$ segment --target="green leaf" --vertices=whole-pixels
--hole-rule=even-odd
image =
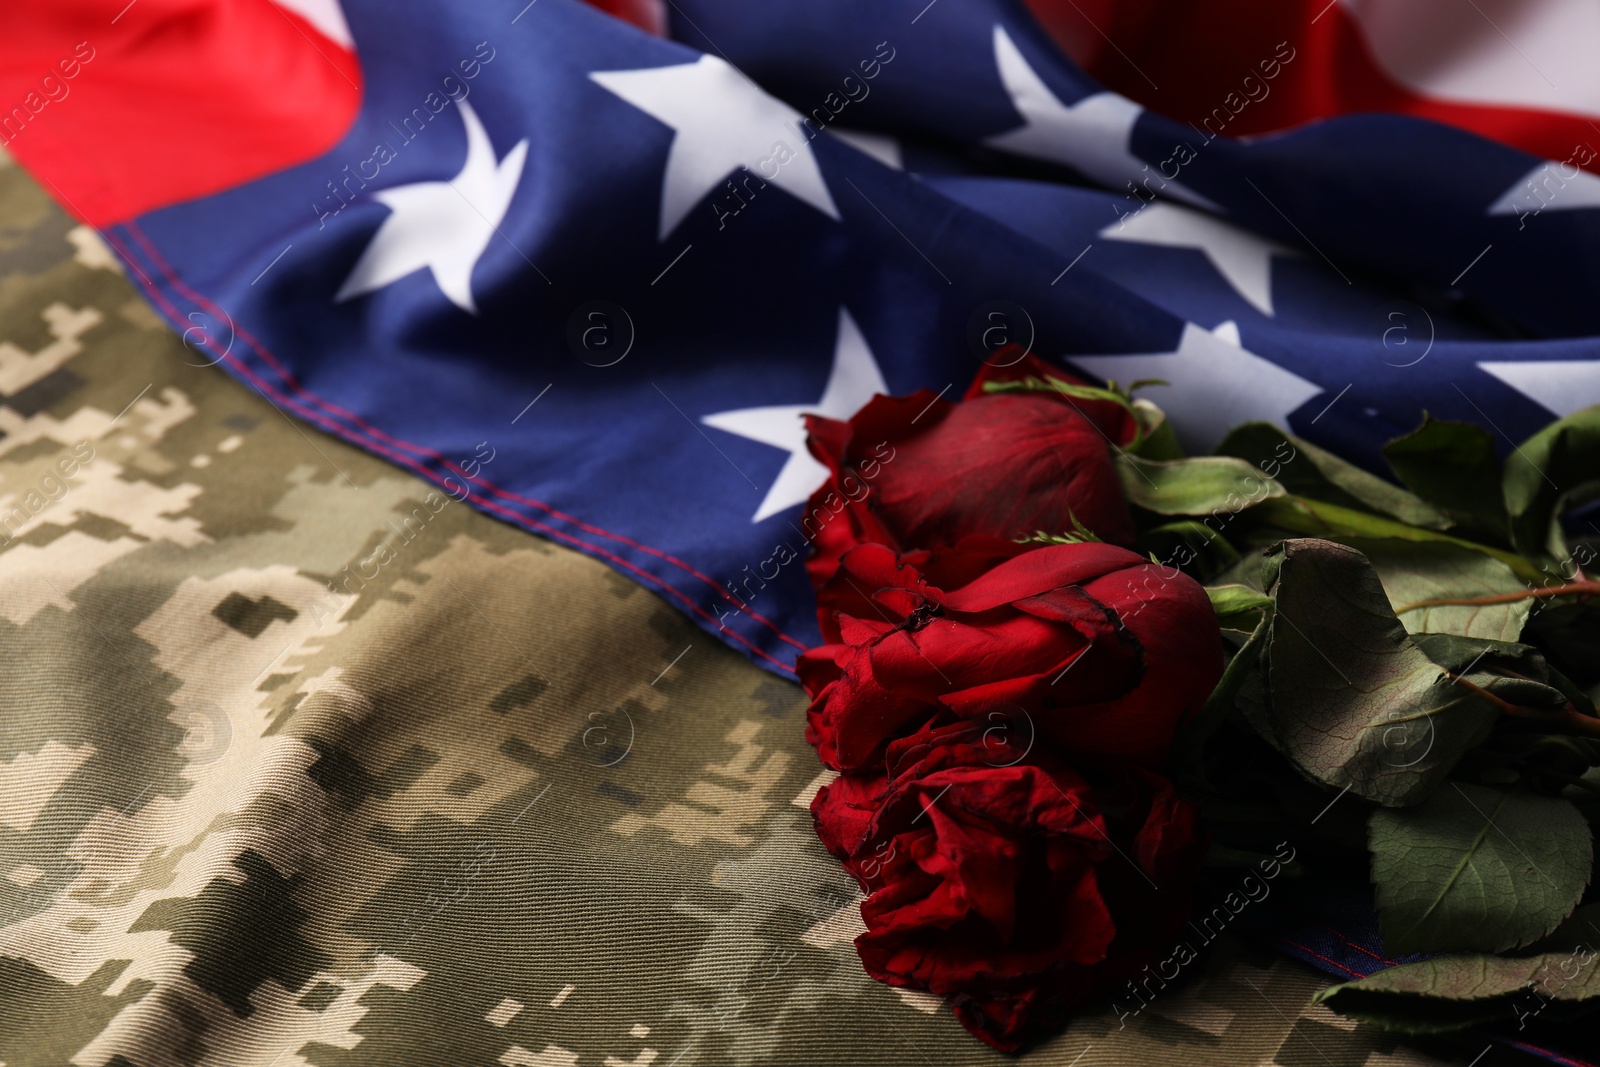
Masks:
[[[1147,459],[1160,460],[1170,460],[1183,458],[1184,454],[1175,432],[1164,411],[1154,403],[1144,398],[1132,400],[1132,409],[1143,431],[1139,442],[1129,446],[1129,450]]]
[[[1600,656],[1596,656],[1596,649],[1600,649],[1600,598],[1588,598],[1586,602],[1573,599],[1544,602],[1531,618],[1525,632],[1525,639],[1537,645],[1555,665],[1586,687],[1600,683]]]
[[[1582,1000],[1600,996],[1600,968],[1582,967],[1583,961],[1594,959],[1594,951],[1581,946],[1564,952],[1512,957],[1478,954],[1448,954],[1378,972],[1368,978],[1339,988],[1446,998],[1454,1000],[1475,1000],[1517,993],[1547,980],[1549,996],[1570,1000]],[[1566,974],[1552,969],[1561,962],[1580,964]],[[1330,989],[1317,999],[1329,1000]]]
[[[1268,423],[1254,422],[1235,427],[1214,450],[1219,455],[1237,456],[1257,465],[1259,469],[1277,479],[1289,493],[1348,508],[1375,511],[1409,525],[1440,530],[1450,525],[1450,517],[1416,495]]]
[[[1550,577],[1520,555],[1432,530],[1410,525],[1367,512],[1297,496],[1264,500],[1248,513],[1251,521],[1293,533],[1338,540],[1361,538],[1389,538],[1420,543],[1442,543],[1456,545],[1501,561],[1527,581],[1546,583]]]
[[[1521,444],[1506,461],[1503,479],[1503,499],[1511,520],[1512,543],[1526,554],[1561,556],[1564,550],[1556,520],[1565,502],[1584,499],[1600,485],[1600,406],[1583,409],[1555,422]]]
[[[1242,719],[1259,733],[1276,744],[1266,683],[1263,662],[1266,638],[1264,633],[1252,658],[1236,675],[1236,680],[1230,678],[1225,669],[1224,681],[1231,681],[1232,703]],[[1303,777],[1312,778],[1301,768],[1295,767]]]
[[[1489,690],[1502,699],[1529,707],[1558,709],[1570,702],[1578,713],[1593,715],[1596,709],[1587,693],[1550,664],[1540,649],[1524,643],[1496,641],[1446,634],[1417,634],[1414,639],[1425,654],[1448,672]]]
[[[1418,803],[1434,789],[1467,750],[1483,741],[1500,714],[1494,704],[1455,682],[1417,646],[1393,614],[1375,570],[1357,550],[1328,541],[1299,539],[1284,542],[1263,568],[1276,604],[1266,651],[1267,675],[1266,737],[1309,778],[1335,788],[1347,788],[1365,799],[1392,806]]]
[[[1547,1022],[1593,1011],[1593,1003],[1574,1013],[1572,1007],[1597,997],[1595,950],[1583,946],[1564,952],[1511,958],[1477,954],[1450,955],[1380,971],[1366,979],[1322,990],[1314,1000],[1352,1019],[1395,1032],[1413,1034],[1445,1033],[1477,1026],[1523,1024],[1542,1015]],[[1561,1002],[1567,1009],[1546,1012],[1551,1001]]]
[[[1225,457],[1205,457],[1159,461],[1124,453],[1117,456],[1117,466],[1122,485],[1130,503],[1158,514],[1188,516],[1211,515],[1226,518],[1266,500],[1284,496],[1284,489],[1259,469],[1242,460]]]
[[[1238,561],[1230,565],[1209,580],[1209,584],[1243,584],[1256,588],[1266,588],[1262,578],[1263,560],[1268,548],[1275,549],[1275,545],[1242,550]]]
[[[1265,613],[1272,608],[1273,602],[1271,598],[1247,586],[1240,584],[1231,584],[1205,588],[1222,629],[1251,634],[1259,627]]]
[[[1377,992],[1401,993],[1461,1000],[1473,1000],[1515,993],[1539,983],[1541,978],[1567,977],[1567,984],[1551,981],[1548,995],[1563,999],[1577,1000],[1600,996],[1600,968],[1577,968],[1569,975],[1545,974],[1555,962],[1573,957],[1573,950],[1562,952],[1512,957],[1478,954],[1446,954],[1427,960],[1386,969],[1367,978],[1325,991],[1316,999],[1326,1002],[1337,989],[1360,989]],[[1587,950],[1586,957],[1593,959],[1593,950]]]
[[[1455,522],[1492,535],[1496,540],[1505,541],[1509,537],[1507,516],[1499,488],[1503,471],[1490,433],[1473,424],[1439,420],[1425,414],[1423,424],[1412,432],[1389,442],[1382,451],[1398,478],[1424,500],[1444,511]]]
[[[1541,659],[1539,667],[1528,662],[1539,653],[1535,647],[1518,642],[1479,638],[1463,635],[1436,633],[1424,633],[1415,635],[1414,641],[1434,662],[1454,674],[1461,674],[1476,666],[1501,662],[1520,662],[1527,664],[1520,668],[1525,672],[1543,668]]]
[[[1517,997],[1509,995],[1484,999],[1465,1000],[1410,994],[1396,994],[1363,988],[1359,981],[1325,990],[1318,994],[1330,1009],[1356,1021],[1395,1033],[1413,1035],[1441,1034],[1498,1023],[1513,1022],[1518,1018],[1510,1003]],[[1474,956],[1473,959],[1496,960],[1494,956]],[[1445,959],[1466,957],[1439,957]]]
[[[1385,539],[1354,538],[1345,542],[1361,551],[1371,562],[1398,617],[1409,633],[1449,633],[1500,641],[1516,641],[1535,603],[1531,598],[1506,604],[1486,605],[1450,605],[1401,610],[1416,603],[1440,599],[1465,599],[1525,591],[1528,585],[1504,563],[1474,550],[1443,542],[1422,543]]]
[[[1138,546],[1156,561],[1166,566],[1179,568],[1208,580],[1221,571],[1229,568],[1241,560],[1238,551],[1216,530],[1202,522],[1185,518],[1162,524],[1140,532]]]
[[[1574,1005],[1600,998],[1600,971],[1594,946],[1600,943],[1600,904],[1581,907],[1528,954],[1508,957],[1482,954],[1448,954],[1379,971],[1366,978],[1321,990],[1313,1000],[1347,1016],[1388,1029],[1411,1033],[1441,1032],[1489,1023],[1524,1023],[1530,1017],[1542,1014],[1551,1001]]]
[[[1591,874],[1593,843],[1588,824],[1576,807],[1566,799],[1519,794],[1453,781],[1418,807],[1402,810],[1376,809],[1369,818],[1368,837],[1384,950],[1394,956],[1420,952],[1501,952],[1529,944],[1550,933],[1577,905]]]

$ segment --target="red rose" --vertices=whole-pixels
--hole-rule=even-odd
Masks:
[[[855,942],[868,972],[881,981],[949,996],[961,1022],[994,1047],[1011,1051],[1105,985],[1132,977],[1178,934],[1201,853],[1194,811],[1159,776],[1127,766],[1079,773],[968,723],[921,731],[891,746],[889,776],[845,776],[820,792],[812,805],[820,835],[870,895],[860,908],[868,930]]]
[[[802,655],[796,669],[813,701],[808,711],[808,737],[827,766],[849,771],[879,764],[889,741],[939,716],[979,720],[995,712],[1024,715],[1039,737],[1065,753],[1128,759],[1154,767],[1164,761],[1179,722],[1202,703],[1220,678],[1223,660],[1219,629],[1205,590],[1189,577],[1113,545],[1083,543],[1045,546],[1022,552],[951,592],[929,583],[918,569],[879,544],[851,549],[818,597],[831,614],[824,632],[838,640]]]
[[[1010,541],[1039,532],[1071,534],[1079,523],[1104,541],[1131,546],[1136,533],[1112,460],[1111,447],[1129,442],[1136,426],[1125,410],[1107,402],[1074,402],[1054,393],[975,394],[956,404],[925,391],[906,397],[877,396],[846,422],[808,415],[809,446],[831,475],[812,498],[801,528],[815,546],[807,566],[816,584],[826,581],[840,556],[856,544],[871,542],[906,551],[952,545],[967,535],[985,535]],[[1007,372],[1042,373],[1045,364],[1023,361]]]
[[[943,590],[960,588],[983,576],[1000,564],[1042,546],[1008,541],[983,535],[968,535],[954,545],[931,551],[917,550],[898,555],[897,567],[910,567],[922,583]],[[819,627],[826,642],[836,644],[842,641],[838,617],[849,616],[871,619],[884,617],[873,596],[884,590],[858,569],[842,573],[837,561],[830,570],[828,580],[818,587]]]

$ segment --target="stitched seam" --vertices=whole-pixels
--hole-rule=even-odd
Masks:
[[[224,352],[218,358],[229,360],[261,391],[280,400],[307,420],[322,426],[335,435],[351,440],[412,470],[435,484],[441,484],[440,477],[411,457],[400,454],[373,440],[365,440],[355,431],[332,420],[324,414],[307,408],[292,397],[285,395],[260,378],[237,356]],[[664,578],[642,571],[638,566],[607,550],[486,499],[480,493],[476,499],[480,505],[505,516],[515,523],[537,529],[561,541],[593,553],[676,596],[690,610],[710,623],[717,620]],[[719,631],[728,634],[755,654],[788,674],[794,674],[790,668],[734,631],[719,626]],[[146,287],[174,321],[181,321],[181,314],[152,283]],[[107,238],[119,252],[131,260],[129,252],[107,233]],[[302,388],[304,395],[315,396]]]
[[[1543,1056],[1552,1061],[1572,1067],[1593,1067],[1590,1061],[1574,1059],[1550,1049],[1509,1038],[1503,1038],[1503,1042],[1508,1045],[1530,1051]]]
[[[427,459],[435,460],[451,471],[505,499],[535,507],[584,531],[629,545],[672,564],[715,589],[720,596],[799,651],[807,651],[808,647],[784,632],[775,624],[734,597],[713,579],[675,556],[627,537],[584,522],[544,502],[502,489],[482,477],[470,475],[448,458],[434,450],[391,436],[362,418],[305,387],[253,336],[217,305],[187,285],[131,220],[122,226],[145,251],[153,267],[176,289],[186,294],[197,305],[227,319],[234,334],[262,357],[288,388],[305,397],[325,411],[351,421],[371,438],[379,438]]]
[[[1316,920],[1308,920],[1332,934],[1348,947],[1381,962],[1389,966],[1399,966],[1398,961],[1388,959],[1353,941],[1342,932],[1331,926]]]
[[[1314,951],[1305,946],[1281,937],[1274,935],[1273,940],[1321,960],[1328,964],[1357,978],[1364,978],[1368,976],[1352,969],[1328,957]]]

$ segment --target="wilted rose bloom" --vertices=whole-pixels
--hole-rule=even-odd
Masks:
[[[903,552],[949,546],[972,534],[1014,541],[1041,532],[1066,536],[1082,526],[1105,542],[1131,546],[1135,530],[1112,459],[1112,448],[1131,441],[1136,425],[1126,410],[1109,402],[1073,401],[1051,392],[983,394],[977,385],[965,400],[955,404],[927,391],[904,397],[877,396],[846,422],[808,415],[810,451],[830,470],[829,481],[814,494],[801,526],[815,546],[808,567],[816,584],[827,580],[841,555],[859,543],[879,543]],[[1004,374],[1067,377],[1063,372],[1030,358],[1006,369]]]
[[[1224,661],[1220,632],[1206,592],[1190,578],[1118,547],[1091,542],[1040,547],[1022,552],[950,592],[929,583],[919,568],[880,544],[853,548],[818,594],[832,643],[803,654],[796,668],[813,701],[808,711],[808,737],[827,766],[847,771],[881,765],[888,742],[934,718],[984,719],[996,710],[1024,715],[1039,738],[1065,754],[1125,759],[1156,767],[1165,760],[1178,724],[1204,701],[1219,679]]]
[[[1163,778],[1137,767],[1096,764],[1079,773],[1043,751],[1026,752],[1014,738],[998,737],[978,724],[960,723],[921,730],[888,746],[887,772],[846,775],[819,792],[812,807],[821,838],[869,894],[861,909],[867,929],[855,942],[867,971],[881,981],[947,996],[963,1024],[991,1044],[1008,1051],[1048,1028],[1100,989],[1134,976],[1179,933],[1202,852],[1194,811]]]

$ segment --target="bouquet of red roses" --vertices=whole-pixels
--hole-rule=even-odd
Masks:
[[[946,997],[962,1023],[986,1042],[1009,1051],[1050,1030],[1075,1008],[1168,955],[1182,930],[1206,847],[1197,806],[1274,795],[1276,816],[1349,851],[1351,818],[1365,827],[1384,934],[1396,952],[1500,952],[1540,944],[1579,904],[1590,877],[1589,811],[1561,794],[1600,788],[1583,776],[1600,761],[1595,711],[1600,619],[1586,597],[1600,591],[1562,540],[1556,515],[1576,494],[1549,491],[1514,462],[1503,470],[1482,430],[1430,419],[1386,451],[1405,489],[1263,423],[1237,428],[1210,457],[1184,458],[1159,408],[1118,389],[1093,387],[1019,351],[995,355],[960,403],[929,394],[875,398],[847,422],[808,417],[811,451],[831,472],[805,514],[824,645],[803,655],[797,669],[811,699],[806,736],[836,777],[811,805],[819,835],[864,891],[859,955],[874,978]],[[1555,884],[1476,906],[1458,877],[1488,859],[1455,794],[1511,817],[1544,820]],[[1600,476],[1600,408],[1563,420],[1517,451],[1554,485]],[[1382,998],[1392,992],[1429,1005],[1452,995],[1404,966],[1328,993],[1331,1006],[1402,1028],[1410,1016]],[[1306,814],[1352,792],[1349,814],[1318,828]],[[1531,979],[1517,967],[1489,996],[1498,1009]],[[1530,606],[1568,600],[1535,625]],[[1246,838],[1223,850],[1237,857],[1259,844]],[[1409,850],[1430,850],[1427,863],[1408,867]]]
[[[1022,380],[1043,366],[1027,359],[984,375],[961,404],[924,394],[876,398],[847,423],[810,417],[811,450],[832,472],[807,513],[817,548],[808,565],[818,592],[819,622],[828,644],[803,656],[798,667],[811,704],[807,737],[839,778],[817,794],[813,807],[819,834],[868,894],[861,910],[868,930],[857,942],[865,967],[879,980],[949,996],[961,1022],[995,1046],[1009,1049],[1104,985],[1133,976],[1168,946],[1187,918],[1187,900],[1202,852],[1195,811],[1160,774],[1179,723],[1201,707],[1223,672],[1223,646],[1211,603],[1199,582],[1132,551],[1136,529],[1111,456],[1143,433],[1133,408],[1101,390],[985,393],[990,381]]]

